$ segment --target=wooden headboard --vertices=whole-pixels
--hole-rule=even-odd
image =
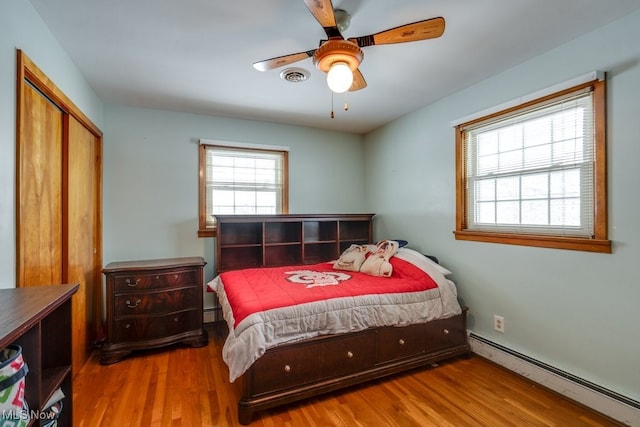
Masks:
[[[374,214],[282,214],[278,215],[217,215],[216,261],[218,274],[225,271],[246,268],[310,264],[337,259],[342,252],[352,244],[365,244],[372,243],[372,219]]]

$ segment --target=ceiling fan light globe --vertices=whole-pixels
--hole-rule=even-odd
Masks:
[[[333,64],[327,74],[327,84],[332,91],[336,93],[344,93],[350,88],[353,82],[353,72],[347,63],[343,62],[338,62]]]

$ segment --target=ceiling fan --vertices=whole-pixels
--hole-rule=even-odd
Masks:
[[[345,11],[338,9],[334,11],[331,0],[304,0],[306,6],[323,28],[328,38],[327,40],[321,40],[318,48],[255,62],[253,66],[256,70],[266,71],[294,63],[311,57],[315,66],[320,70],[327,73],[327,82],[332,91],[338,93],[349,91],[355,91],[365,88],[367,84],[359,68],[364,56],[362,48],[375,45],[400,43],[416,41],[440,37],[444,33],[445,23],[444,18],[438,17],[407,24],[370,35],[345,39],[340,32],[345,30],[350,17]]]

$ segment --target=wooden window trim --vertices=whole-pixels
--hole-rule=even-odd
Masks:
[[[199,149],[199,194],[198,198],[199,220],[198,231],[197,233],[198,237],[216,237],[217,231],[215,227],[211,228],[206,226],[206,186],[204,181],[206,166],[206,149],[212,144],[200,144]],[[282,213],[289,213],[289,191],[288,187],[289,177],[288,152],[284,151],[283,162],[283,183],[282,196]],[[266,150],[269,151],[276,151],[274,150]]]
[[[454,232],[456,240],[462,240],[550,248],[607,253],[612,253],[612,245],[607,235],[608,229],[607,209],[606,142],[606,87],[605,80],[595,80],[488,115],[456,126],[456,151],[455,155],[456,169],[456,228]],[[540,103],[586,87],[593,87],[593,104],[595,119],[595,160],[594,177],[595,181],[594,190],[594,238],[583,238],[511,233],[502,233],[467,230],[467,198],[464,135],[463,128],[472,124],[535,105]]]

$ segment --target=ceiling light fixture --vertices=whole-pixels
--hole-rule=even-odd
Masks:
[[[320,46],[315,52],[313,56],[313,62],[316,67],[327,74],[327,83],[330,89],[336,93],[342,93],[348,91],[353,82],[353,74],[358,68],[364,56],[360,47],[355,43],[348,40],[340,39],[330,39]]]
[[[347,91],[351,86],[353,82],[353,73],[346,62],[335,62],[331,67],[327,74],[327,83],[329,87],[333,92],[338,93],[343,93]]]

